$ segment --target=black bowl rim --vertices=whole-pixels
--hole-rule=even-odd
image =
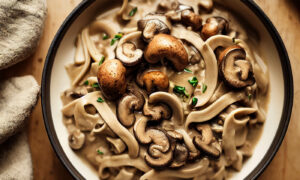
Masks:
[[[278,32],[270,20],[258,5],[253,0],[241,0],[249,9],[253,11],[263,24],[270,34],[275,44],[280,57],[282,67],[284,82],[284,102],[283,111],[279,126],[272,144],[263,158],[253,171],[245,179],[255,179],[259,177],[272,160],[277,152],[285,136],[289,123],[292,111],[294,90],[293,87],[293,77],[289,58],[284,44]],[[68,29],[78,16],[91,4],[96,0],[84,0],[72,11],[63,23],[56,34],[51,44],[46,58],[42,76],[41,101],[42,99],[42,109],[45,127],[52,146],[60,160],[75,179],[85,179],[75,168],[71,163],[64,152],[59,142],[56,134],[54,130],[53,121],[51,114],[50,101],[50,79],[51,71],[56,53],[60,43]]]

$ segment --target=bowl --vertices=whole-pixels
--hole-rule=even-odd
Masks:
[[[289,58],[284,45],[277,31],[269,19],[259,7],[251,0],[223,0],[222,2],[231,10],[237,13],[243,20],[248,22],[252,28],[256,30],[261,38],[261,49],[265,58],[269,66],[270,86],[270,100],[268,113],[261,137],[256,146],[253,155],[244,163],[241,171],[233,174],[232,179],[250,179],[257,178],[269,164],[276,153],[283,139],[289,124],[293,101],[293,81]],[[61,161],[75,179],[98,179],[97,172],[87,163],[75,154],[68,144],[68,133],[62,119],[60,93],[69,87],[70,82],[64,67],[65,64],[73,60],[75,50],[74,43],[77,33],[97,16],[96,15],[111,8],[112,1],[114,1],[121,6],[121,1],[114,0],[85,0],[78,5],[66,19],[58,31],[49,49],[44,67],[42,79],[42,107],[44,120],[46,129],[53,148]]]

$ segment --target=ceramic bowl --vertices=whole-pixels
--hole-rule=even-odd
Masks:
[[[289,122],[292,108],[293,98],[293,85],[292,74],[289,59],[283,43],[277,31],[269,19],[259,7],[251,0],[223,0],[222,2],[231,10],[236,12],[242,20],[247,21],[250,26],[258,32],[262,43],[260,49],[268,63],[270,80],[270,100],[268,114],[260,140],[257,144],[252,157],[245,162],[241,171],[233,175],[232,179],[250,179],[257,178],[268,165],[276,153],[285,135]],[[62,25],[56,35],[50,47],[45,63],[42,80],[42,104],[44,120],[48,135],[54,149],[61,161],[73,176],[77,179],[98,179],[97,172],[74,153],[68,144],[68,135],[67,130],[63,123],[61,110],[62,104],[60,97],[60,93],[70,87],[70,82],[64,67],[68,63],[73,61],[75,49],[74,44],[75,39],[78,32],[95,18],[100,13],[109,9],[110,5],[113,0],[87,0],[79,4],[67,18]],[[121,0],[117,2],[121,5]]]

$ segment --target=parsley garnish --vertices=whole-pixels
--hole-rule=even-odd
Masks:
[[[109,37],[105,32],[102,39],[105,40],[109,38]]]
[[[103,55],[100,61],[99,60],[99,65],[100,65],[104,62],[105,58]]]
[[[97,152],[99,155],[103,155],[104,153],[98,149]]]
[[[252,98],[252,94],[248,94],[248,99],[251,100]]]
[[[189,69],[185,68],[184,71],[187,72],[191,73],[193,72]]]
[[[173,89],[173,92],[178,93],[178,94],[183,95],[187,97],[189,97],[189,94],[186,93],[186,91],[185,87],[175,85]]]
[[[129,16],[132,16],[130,17],[134,16],[138,9],[136,6],[135,8],[134,8],[130,11]]]
[[[105,101],[100,97],[98,97],[97,102],[100,102],[101,103]]]
[[[193,97],[192,100],[192,105],[195,106],[197,104],[198,100],[197,98]]]
[[[198,85],[198,81],[196,77],[193,77],[192,80],[188,80],[189,83],[194,87],[196,87]]]
[[[122,38],[123,34],[124,33],[119,33],[115,35],[113,39],[112,39],[110,44],[111,46],[118,40]]]
[[[99,84],[97,83],[95,83],[91,85],[93,86],[91,87],[95,88],[99,88]]]
[[[87,79],[83,84],[87,86],[88,84],[89,86],[89,83]]]
[[[203,83],[202,88],[202,93],[205,93],[207,89],[207,85]]]

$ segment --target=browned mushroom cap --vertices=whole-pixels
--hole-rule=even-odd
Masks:
[[[150,42],[156,34],[162,33],[165,34],[169,34],[170,32],[170,23],[167,19],[166,16],[164,16],[160,14],[153,14],[155,15],[150,14],[146,16],[143,19],[139,20],[137,24],[139,32],[140,31],[142,31],[142,36],[144,41],[146,42]]]
[[[246,59],[246,53],[244,49],[241,47],[236,45],[227,48],[220,54],[219,59],[220,76],[223,78],[226,84],[234,88],[243,88],[247,86],[254,85],[255,81],[253,74],[252,66],[250,62]]]
[[[164,132],[157,129],[150,129],[147,131],[147,135],[151,138],[152,142],[148,149],[148,153],[145,156],[145,160],[148,165],[153,168],[160,168],[167,167],[172,162],[173,158],[173,153],[170,149],[170,143],[168,138]]]
[[[167,91],[169,87],[169,81],[168,76],[164,73],[160,71],[149,71],[144,74],[142,79],[143,85],[144,85],[146,89],[149,94],[156,91]]]
[[[99,67],[97,75],[98,82],[103,93],[105,97],[111,100],[115,99],[119,97],[123,94],[125,93],[126,89],[126,78],[125,80],[126,69],[123,65],[119,60],[114,59],[112,60],[108,60],[106,61]]]
[[[167,135],[172,139],[174,139],[178,141],[182,141],[183,139],[183,135],[180,133],[174,130],[169,130],[168,132],[167,130]]]
[[[118,103],[117,110],[117,116],[119,120],[124,126],[128,127],[132,126],[135,121],[135,118],[134,111],[137,111],[142,109],[144,105],[145,101],[144,97],[137,89],[133,89],[132,91],[131,89],[131,93],[125,94],[123,96],[119,101]]]
[[[181,13],[181,22],[187,25],[187,26],[191,26],[194,30],[199,30],[202,25],[202,19],[200,15],[193,12],[194,11],[188,10],[183,10]]]
[[[146,117],[147,116],[151,117],[151,120],[155,120],[170,119],[172,115],[172,112],[168,105],[162,103],[153,105],[146,102],[143,108],[143,113]]]
[[[204,40],[205,40],[212,36],[219,34],[225,34],[227,33],[229,28],[229,24],[227,20],[221,17],[211,17],[206,20],[206,25],[205,23],[201,31],[201,34]]]
[[[219,157],[221,153],[217,148],[212,145],[210,145],[206,144],[202,141],[200,136],[196,136],[193,138],[193,142],[196,147],[203,152],[210,156],[214,158],[218,158]]]
[[[69,145],[72,149],[77,150],[81,149],[83,147],[85,140],[85,134],[83,133],[78,129],[76,130],[69,135],[68,139]]]
[[[154,36],[153,40],[150,42],[145,51],[144,54],[146,61],[152,64],[154,64],[165,58],[171,61],[174,67],[177,71],[181,71],[187,66],[189,62],[188,59],[188,55],[184,46],[182,42],[178,39],[170,35],[164,34],[159,34]]]
[[[178,168],[183,166],[184,165],[185,165],[187,158],[188,160],[189,153],[187,147],[184,145],[176,143],[175,148],[173,154],[173,160],[171,165],[169,166],[172,168]]]

